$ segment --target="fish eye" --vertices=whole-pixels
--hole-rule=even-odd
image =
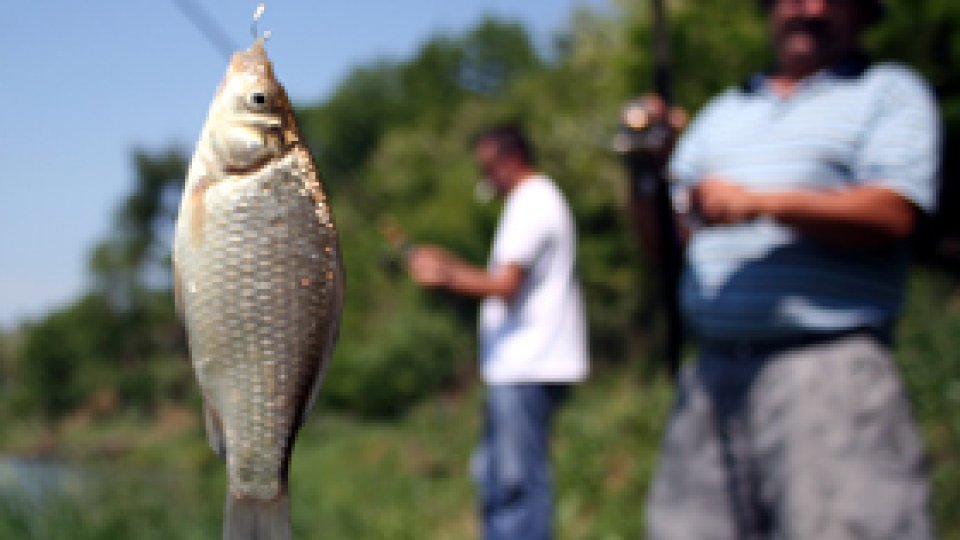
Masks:
[[[251,93],[250,100],[254,105],[264,105],[266,102],[266,97],[264,93],[260,92]]]

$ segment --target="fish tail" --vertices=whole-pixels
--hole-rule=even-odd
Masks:
[[[246,498],[238,498],[228,493],[224,517],[223,540],[291,540],[291,532],[289,498],[285,490],[276,498],[268,501]]]

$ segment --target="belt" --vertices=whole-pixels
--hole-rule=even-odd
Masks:
[[[890,331],[873,328],[857,328],[844,331],[824,333],[809,333],[790,337],[764,340],[766,339],[721,340],[707,339],[698,341],[700,353],[741,359],[765,357],[792,349],[825,344],[847,338],[860,336],[873,338],[889,346],[892,341]]]

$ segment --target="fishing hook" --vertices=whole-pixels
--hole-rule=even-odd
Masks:
[[[251,33],[254,39],[258,39],[257,24],[262,17],[265,10],[265,4],[260,2],[257,6],[253,16],[253,20],[251,26]],[[263,32],[263,40],[265,41],[269,39],[271,35],[271,31],[268,30]]]

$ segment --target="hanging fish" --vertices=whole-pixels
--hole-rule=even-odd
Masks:
[[[214,99],[191,162],[177,220],[174,247],[174,289],[178,309],[186,325],[192,363],[202,392],[209,445],[227,462],[228,490],[224,520],[224,539],[290,539],[287,476],[295,437],[316,397],[323,374],[334,349],[343,301],[343,272],[336,230],[324,190],[312,159],[299,133],[287,95],[276,79],[260,37],[249,50],[235,53]]]

